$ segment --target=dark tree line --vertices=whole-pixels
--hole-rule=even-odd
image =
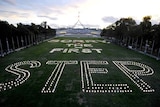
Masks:
[[[113,24],[103,29],[101,33],[101,36],[109,39],[114,40],[114,42],[123,46],[130,47],[130,48],[138,50],[143,51],[146,53],[153,54],[157,56],[158,55],[159,57],[160,51],[160,24],[158,24],[152,25],[151,21],[151,16],[145,16],[144,18],[143,16],[143,21],[138,24],[136,24],[136,22],[134,19],[130,18],[121,18],[121,19],[117,21]]]
[[[25,25],[21,23],[18,23],[16,27],[14,25],[10,24],[6,21],[1,21],[0,19],[0,56],[4,56],[4,55],[14,51],[17,49],[18,49],[34,45],[39,43],[46,39],[53,37],[56,35],[56,30],[46,25],[46,22],[44,22],[40,25],[37,25],[33,23],[30,24],[32,25]]]

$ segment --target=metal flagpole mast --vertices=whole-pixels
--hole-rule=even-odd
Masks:
[[[76,23],[74,24],[72,28],[73,28],[79,23],[84,29],[85,27],[84,26],[80,21],[80,12],[78,12],[78,19]]]

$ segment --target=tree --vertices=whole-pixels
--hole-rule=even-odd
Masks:
[[[121,43],[125,42],[124,45],[125,43],[127,47],[129,42],[130,44],[130,40],[131,38],[129,37],[132,37],[128,34],[131,34],[129,32],[133,29],[130,29],[134,26],[136,26],[136,21],[129,17],[130,18],[121,18],[120,20],[116,21],[115,25],[116,23],[115,33],[116,37],[119,41]]]
[[[148,47],[148,44],[152,43],[149,41],[152,41],[151,31],[152,23],[150,22],[151,18],[151,16],[146,16],[142,18],[144,19],[143,20],[140,24],[142,30],[141,43],[141,47],[144,46],[145,46],[145,49],[147,45]]]
[[[10,37],[11,39],[11,31],[12,33],[11,28],[8,22],[6,21],[0,21],[0,33],[1,31],[0,37],[2,44],[3,52],[4,50],[7,54],[7,51],[9,51],[9,44],[11,41]]]
[[[151,20],[151,16],[146,16],[144,17],[143,18],[143,22],[140,23],[142,30],[143,35],[142,33],[142,35],[144,39],[145,40],[149,40],[150,38],[150,33],[152,25],[150,21]]]
[[[10,24],[6,21],[1,21],[0,19],[0,55],[1,53],[3,57],[4,52],[5,53],[9,53],[13,51],[17,48],[20,48],[25,46],[29,46],[35,44],[44,39],[46,39],[48,35],[52,35],[49,37],[52,37],[56,35],[56,30],[51,28],[52,27],[47,26],[47,22],[43,22],[43,26],[39,25],[35,25],[34,23],[31,23],[31,25],[25,25],[21,23],[18,23],[16,28],[14,25]]]
[[[152,41],[154,41],[154,47],[153,51],[157,51],[156,52],[159,50],[160,46],[160,41],[159,43],[160,39],[160,24],[158,25],[153,25],[151,29]]]

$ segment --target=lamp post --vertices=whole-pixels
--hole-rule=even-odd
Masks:
[[[22,47],[24,47],[24,41],[22,35],[21,38]]]
[[[18,49],[20,47],[19,42],[18,36],[16,36],[17,46]]]
[[[7,53],[10,53],[9,46],[8,38],[6,38],[6,42],[7,48]]]
[[[3,51],[1,40],[0,38],[0,53],[2,57],[4,56]]]
[[[149,46],[148,44],[148,40],[146,40],[145,49],[145,51],[143,52],[147,53],[147,50]]]
[[[159,60],[160,58],[160,49],[159,47],[158,56],[157,60]]]
[[[13,51],[15,51],[15,45],[13,37],[12,38],[12,39]]]

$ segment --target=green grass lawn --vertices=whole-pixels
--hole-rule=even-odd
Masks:
[[[20,85],[11,89],[4,91],[0,91],[0,107],[76,107],[137,107],[159,107],[160,101],[160,62],[154,59],[149,57],[125,48],[121,47],[111,43],[84,43],[86,44],[90,44],[93,46],[88,49],[102,49],[101,53],[97,53],[96,51],[92,51],[92,53],[84,53],[80,51],[84,48],[79,48],[79,53],[74,52],[70,53],[63,53],[63,51],[59,51],[52,53],[48,53],[54,48],[69,48],[66,43],[56,42],[45,42],[40,44],[8,55],[3,58],[0,58],[0,83],[15,80],[16,76],[4,70],[9,65],[22,61],[34,60],[41,62],[41,66],[37,68],[31,68],[27,65],[21,66],[22,69],[29,70],[30,74],[31,74],[27,81]],[[85,60],[92,61],[107,61],[109,65],[91,65],[91,67],[104,68],[104,67],[108,69],[108,73],[106,75],[100,74],[93,74],[93,78],[97,83],[116,84],[127,83],[133,91],[130,93],[117,93],[111,92],[101,93],[103,92],[91,93],[83,92],[81,86],[82,88],[81,79],[81,69],[80,62]],[[154,70],[154,74],[149,76],[140,76],[143,80],[151,86],[155,91],[150,93],[145,93],[140,90],[120,69],[116,67],[112,61],[133,61],[141,63],[146,65],[150,67]],[[49,65],[45,63],[48,61],[70,61],[72,60],[77,61],[79,64],[70,65],[66,65],[62,74],[59,80],[58,84],[54,93],[40,93],[45,84],[48,79],[52,73],[56,66],[57,65]],[[54,38],[54,40],[75,40],[79,39],[84,40],[102,40],[99,38],[66,38],[62,37],[60,38]],[[141,69],[132,66],[128,66],[128,68],[133,69]],[[69,47],[74,49],[74,46]]]

